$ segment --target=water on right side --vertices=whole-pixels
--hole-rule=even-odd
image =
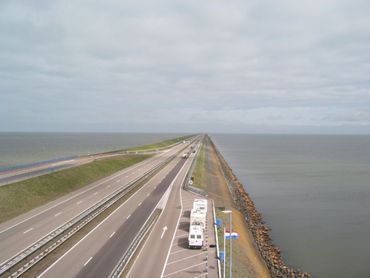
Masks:
[[[280,135],[239,135],[215,134],[211,137],[251,196],[269,227],[272,228],[271,235],[275,244],[281,249],[283,257],[287,264],[311,273],[315,277],[370,277],[370,136]]]

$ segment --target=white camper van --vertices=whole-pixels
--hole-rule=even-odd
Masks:
[[[190,219],[190,225],[201,225],[202,228],[205,229],[206,223],[206,212],[203,210],[197,209],[193,209],[191,210]]]
[[[202,248],[203,246],[204,237],[203,234],[203,230],[201,226],[197,225],[190,225],[189,235],[188,240],[188,247],[191,248]]]
[[[193,209],[198,210],[196,209],[205,210],[203,211],[207,212],[207,205],[208,203],[206,199],[195,199],[193,202]]]

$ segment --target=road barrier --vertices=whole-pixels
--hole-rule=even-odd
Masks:
[[[136,188],[136,186],[145,181],[175,158],[180,153],[187,147],[185,147],[178,152],[150,170],[146,172],[140,177],[132,181],[123,188],[117,190],[66,223],[62,225],[38,241],[17,254],[5,262],[0,267],[0,276],[7,272],[11,272],[8,277],[18,277],[24,273],[32,267],[75,234],[99,215],[108,208],[131,191]],[[25,261],[21,267],[13,272],[11,270],[17,266],[23,262],[21,261]],[[41,251],[34,258],[29,257],[37,252],[37,251]],[[39,250],[43,247],[47,247],[43,250]]]

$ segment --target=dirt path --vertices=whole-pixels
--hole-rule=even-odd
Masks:
[[[218,158],[215,151],[206,138],[205,151],[205,160],[203,180],[203,184],[210,198],[214,199],[215,205],[217,207],[233,208],[233,226],[235,231],[238,231],[239,235],[239,239],[233,244],[234,252],[233,263],[234,267],[237,271],[233,277],[270,277],[269,272],[264,262],[253,244],[253,239],[243,218],[243,216],[235,207],[222,172]]]

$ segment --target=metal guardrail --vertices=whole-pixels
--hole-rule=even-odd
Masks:
[[[6,272],[34,253],[39,250],[48,243],[60,236],[63,236],[44,250],[34,258],[33,258],[19,269],[10,275],[10,277],[18,277],[28,270],[73,235],[109,207],[129,192],[135,188],[136,184],[142,181],[173,159],[181,151],[170,157],[140,177],[132,181],[124,187],[115,191],[106,197],[71,220],[56,229],[29,247],[20,252],[4,263],[0,267],[0,275]],[[61,235],[70,228],[72,228],[66,235]]]
[[[137,235],[134,239],[129,248],[121,259],[119,263],[113,271],[111,275],[110,274],[110,278],[117,278],[121,276],[128,264],[133,255],[136,251],[138,247],[147,234],[151,229],[154,225],[159,216],[153,217],[151,215],[147,220],[139,231]],[[190,169],[189,170],[185,178],[184,178],[182,187],[183,187],[187,184],[188,184],[190,177],[189,175]],[[196,157],[195,157],[192,162],[191,168],[192,166],[193,168],[194,161],[196,161]],[[153,214],[156,209],[159,209],[157,204],[157,206],[153,211],[152,213]],[[161,200],[157,203],[160,204]],[[194,140],[191,142],[194,142],[195,138]]]

